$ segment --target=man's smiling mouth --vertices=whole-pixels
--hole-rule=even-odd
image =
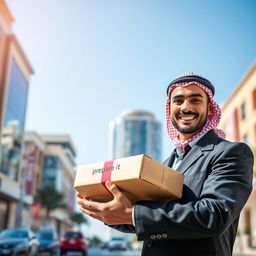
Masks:
[[[198,116],[199,115],[195,113],[191,114],[193,113],[186,114],[182,113],[178,113],[176,116],[176,118],[184,121],[191,121],[197,118]]]
[[[185,121],[190,121],[196,118],[196,116],[182,116],[178,118]]]

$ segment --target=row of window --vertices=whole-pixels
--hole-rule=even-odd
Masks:
[[[246,119],[247,115],[246,104],[246,102],[244,102],[241,107],[241,118],[242,120]],[[256,90],[255,88],[252,95],[253,109],[254,111],[256,108]]]
[[[255,141],[255,143],[252,143],[252,141],[250,141],[250,139],[248,135],[249,134],[244,134],[244,135],[242,139],[244,143],[251,145],[255,145],[256,143],[256,123],[254,126]]]

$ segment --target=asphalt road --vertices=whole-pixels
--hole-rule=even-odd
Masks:
[[[97,248],[89,248],[88,252],[88,256],[140,256],[141,254],[141,250],[132,250],[132,249],[125,251],[114,251],[110,252],[109,250],[104,249],[104,250]],[[233,256],[252,256],[252,254],[233,254]],[[69,253],[68,256],[77,256],[82,254],[76,253]],[[256,254],[254,255],[256,256]]]
[[[96,248],[90,248],[88,252],[89,253],[88,256],[140,256],[141,254],[141,250],[129,250],[122,252],[124,251],[115,251],[111,252],[107,250],[103,250]],[[244,254],[233,254],[233,256],[250,256],[252,255]]]
[[[114,251],[110,252],[109,250],[105,249],[104,250],[96,248],[90,248],[88,252],[88,256],[139,256],[141,255],[141,251],[139,250],[135,250],[131,249],[124,251]]]

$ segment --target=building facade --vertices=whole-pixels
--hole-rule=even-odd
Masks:
[[[71,216],[73,215],[75,204],[75,192],[73,188],[75,172],[75,166],[76,150],[73,141],[69,135],[40,135],[34,132],[25,132],[24,142],[23,161],[22,168],[24,173],[23,190],[24,197],[23,204],[23,226],[28,226],[37,229],[47,224],[55,228],[60,235],[66,230],[72,228]],[[29,198],[34,199],[37,190],[49,186],[53,186],[56,190],[64,195],[63,203],[67,206],[64,208],[58,208],[50,212],[50,216],[49,223],[46,223],[46,212],[43,205],[34,204],[34,200],[29,200]]]
[[[0,217],[0,229],[14,227],[17,223],[17,212],[18,204],[21,192],[21,174],[20,169],[22,145],[25,121],[27,100],[29,85],[29,79],[33,71],[16,37],[12,32],[12,28],[13,18],[4,0],[0,0]]]
[[[225,103],[222,107],[222,118],[219,126],[226,134],[228,140],[235,141],[241,141],[246,143],[250,146],[256,158],[256,63],[254,63],[247,73],[242,79],[230,97]],[[239,226],[239,233],[242,236],[248,236],[249,245],[256,246],[256,179],[254,178],[254,187],[249,199],[246,204],[241,215]],[[254,165],[254,176],[255,178],[256,172],[256,165]]]
[[[114,159],[131,156],[139,154],[146,154],[157,160],[161,161],[161,153],[162,149],[161,136],[161,123],[157,121],[152,113],[145,111],[125,111],[118,117],[110,123],[110,158]]]

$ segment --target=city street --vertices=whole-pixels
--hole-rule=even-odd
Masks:
[[[104,250],[97,248],[90,248],[88,252],[88,256],[140,256],[141,254],[141,250],[129,250],[122,252],[124,251],[114,251],[110,252],[109,250]],[[233,256],[251,256],[254,254],[233,254]]]
[[[98,248],[90,248],[88,252],[88,256],[140,256],[141,254],[141,250],[135,250],[119,251],[110,251],[106,249],[103,250]]]

